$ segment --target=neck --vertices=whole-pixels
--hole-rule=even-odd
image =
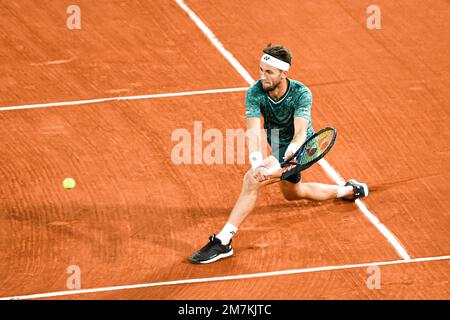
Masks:
[[[269,96],[275,101],[280,99],[286,92],[288,88],[288,81],[285,77],[275,89],[269,92]]]

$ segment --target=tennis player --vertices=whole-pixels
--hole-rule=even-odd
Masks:
[[[265,186],[274,183],[279,183],[280,189],[285,199],[290,201],[304,199],[322,201],[337,198],[342,198],[348,200],[354,200],[368,195],[368,186],[355,180],[350,180],[343,186],[318,183],[301,183],[301,176],[300,171],[281,180],[281,174],[293,168],[283,168],[272,174],[268,174],[268,168],[280,163],[294,153],[314,132],[311,119],[312,95],[310,90],[303,84],[287,77],[292,58],[289,50],[281,45],[273,46],[269,44],[264,50],[260,62],[260,79],[246,92],[246,106],[247,132],[251,133],[247,138],[251,167],[245,175],[240,195],[224,227],[217,235],[213,234],[206,245],[188,259],[193,263],[210,263],[233,255],[232,238],[237,232],[244,219],[250,214],[255,207],[259,191]],[[264,119],[264,127],[271,150],[271,155],[264,160],[261,151],[260,120],[261,114]]]

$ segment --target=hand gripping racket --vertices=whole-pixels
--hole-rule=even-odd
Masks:
[[[281,162],[279,166],[275,166],[268,168],[268,173],[271,174],[277,171],[281,168],[289,166],[294,166],[292,169],[282,174],[281,179],[284,179],[301,171],[305,170],[321,159],[330,151],[334,144],[337,133],[335,129],[330,127],[327,127],[317,132],[306,140],[302,146],[290,157],[282,162]]]

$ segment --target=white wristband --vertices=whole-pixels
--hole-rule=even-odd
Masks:
[[[252,168],[252,170],[254,170],[259,167],[263,165],[262,153],[260,152],[252,152],[250,155],[250,161]]]

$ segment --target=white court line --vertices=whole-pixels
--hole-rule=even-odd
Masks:
[[[87,289],[61,291],[55,292],[34,294],[17,296],[5,297],[0,298],[0,300],[44,299],[45,298],[93,293],[146,288],[164,286],[189,284],[236,280],[290,275],[329,271],[344,270],[374,266],[385,266],[424,262],[450,260],[450,255],[441,256],[417,258],[408,260],[397,260],[376,262],[333,266],[318,267],[299,269],[293,269],[259,273],[237,275],[217,277],[188,279],[163,282],[137,284],[133,285],[126,285]]]
[[[246,70],[232,55],[229,51],[224,48],[222,44],[213,33],[190,8],[185,4],[183,0],[175,0],[176,3],[186,12],[205,35],[230,63],[243,77],[251,86],[255,81]],[[379,219],[369,211],[359,199],[356,202],[359,208],[364,214],[375,226],[383,235],[395,249],[400,256],[405,260],[410,260],[410,257],[401,243],[384,225],[380,223]],[[343,179],[329,164],[326,160],[322,159],[319,163],[329,176],[338,184],[344,184]]]
[[[194,22],[201,30],[217,49],[229,62],[250,85],[254,83],[255,81],[242,65],[234,57],[229,51],[225,49],[223,45],[218,39],[215,35],[197,15],[185,4],[183,0],[175,0],[180,7],[185,11]]]
[[[28,109],[41,108],[68,106],[88,104],[91,104],[109,101],[137,100],[146,99],[151,99],[183,96],[196,95],[219,93],[224,93],[246,91],[249,87],[238,87],[236,88],[212,89],[208,90],[192,91],[182,92],[168,93],[154,94],[142,95],[130,96],[114,97],[85,100],[58,102],[39,104],[24,105],[18,106],[0,107],[0,111],[7,111]]]
[[[392,232],[390,232],[384,224],[382,224],[378,218],[368,210],[364,203],[358,198],[355,202],[358,207],[369,220],[379,231],[391,244],[395,249],[400,256],[405,260],[410,260],[411,258],[399,240],[395,236]],[[327,174],[339,185],[344,185],[345,181],[330,165],[325,159],[320,159],[319,163]]]
[[[385,225],[381,223],[379,219],[373,214],[369,211],[363,202],[358,198],[355,202],[358,207],[363,213],[375,226],[389,241],[393,245],[397,252],[401,255],[404,260],[411,260],[411,258],[399,240],[393,233],[389,231]]]

